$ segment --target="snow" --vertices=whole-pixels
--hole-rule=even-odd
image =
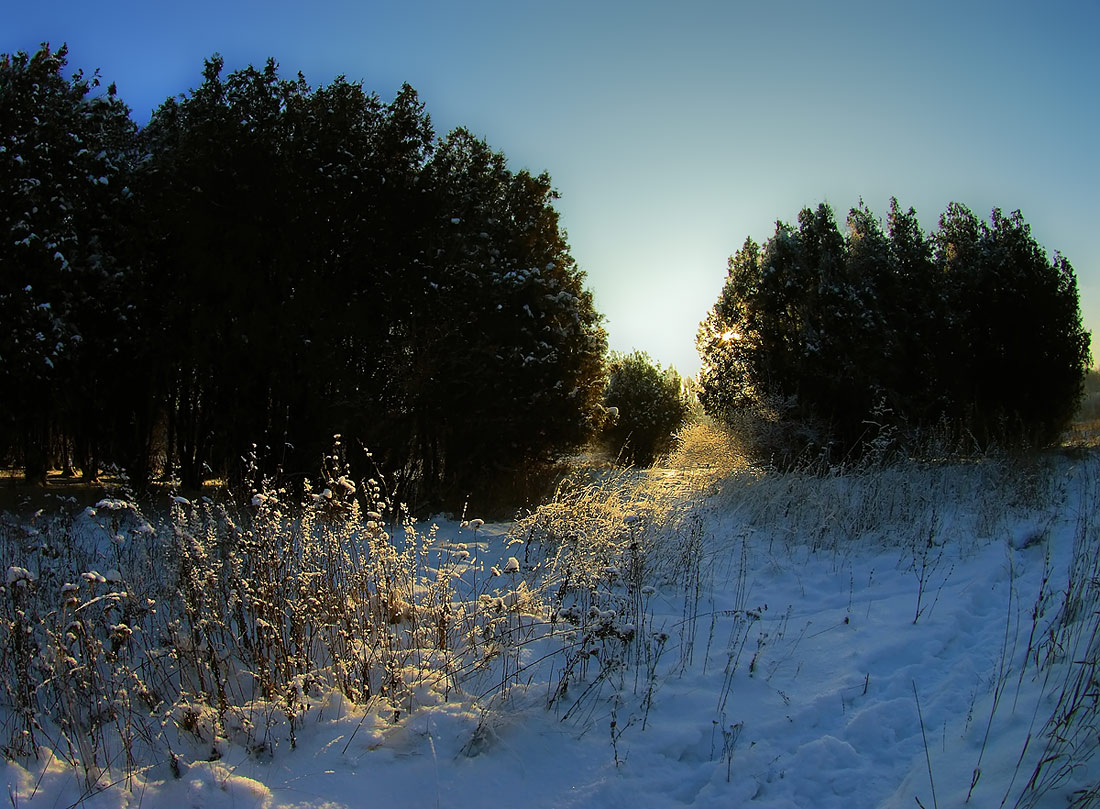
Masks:
[[[24,568],[17,566],[10,566],[7,571],[6,576],[6,583],[9,587],[18,584],[28,582],[33,582],[35,578],[31,572]]]
[[[1041,670],[1038,639],[1053,632],[1076,559],[1096,558],[1095,487],[1100,464],[1096,458],[1082,462],[1060,461],[1039,483],[1057,488],[1056,495],[1028,505],[1009,505],[1004,491],[972,478],[931,478],[921,498],[902,497],[887,476],[877,483],[828,482],[735,480],[685,492],[685,521],[697,527],[696,597],[667,570],[639,590],[649,611],[642,623],[619,625],[619,631],[652,633],[657,659],[632,664],[619,681],[586,697],[581,685],[554,709],[545,706],[561,667],[534,668],[502,701],[422,690],[419,709],[396,720],[352,703],[336,692],[316,695],[290,746],[284,739],[260,754],[241,748],[210,729],[212,761],[198,755],[143,761],[132,777],[88,796],[85,781],[49,751],[0,764],[15,806],[170,807],[293,809],[514,806],[540,807],[758,807],[762,809],[962,806],[973,786],[970,806],[1013,805],[1042,754],[1042,729],[1074,654],[1049,648],[1062,662]],[[436,518],[432,527],[443,546],[460,550],[467,577],[494,567],[518,576],[527,545],[501,524]],[[1085,762],[1034,805],[1053,808],[1100,778],[1097,762]],[[641,507],[618,514],[617,525],[640,538],[655,520]],[[593,605],[595,619],[613,628],[620,615]],[[6,582],[34,582],[29,571],[12,565]],[[685,486],[686,472],[669,472],[661,485]],[[112,627],[123,641],[132,629],[121,621]],[[628,563],[604,569],[626,577]],[[97,509],[122,510],[114,501],[103,500]],[[578,512],[562,513],[584,531]],[[683,533],[668,548],[688,548]],[[94,570],[84,580],[103,583]]]

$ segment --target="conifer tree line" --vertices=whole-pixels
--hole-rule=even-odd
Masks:
[[[835,462],[860,457],[867,451],[919,453],[932,446],[982,451],[994,446],[1041,446],[1057,440],[1076,410],[1090,362],[1090,336],[1082,325],[1075,274],[1068,260],[1058,253],[1051,257],[1038,245],[1019,211],[1007,215],[996,208],[985,222],[960,203],[949,204],[934,232],[924,233],[912,208],[905,210],[893,198],[885,227],[862,202],[847,215],[847,233],[842,233],[828,204],[802,210],[795,226],[778,221],[774,235],[761,246],[749,238],[729,262],[724,290],[699,330],[697,344],[701,354],[700,399],[708,413],[753,429],[756,453],[785,466],[813,456]]]
[[[70,460],[89,477],[110,462],[124,467],[136,482],[172,476],[195,488],[207,477],[242,475],[244,457],[255,455],[265,473],[313,474],[337,433],[345,446],[372,450],[370,462],[412,501],[442,497],[582,441],[592,431],[605,381],[606,334],[552,205],[557,197],[548,175],[509,170],[505,156],[462,128],[438,138],[418,94],[406,84],[388,104],[342,77],[318,89],[280,76],[275,61],[225,74],[220,56],[206,60],[199,88],[165,101],[141,129],[113,88],[100,89],[98,77],[65,76],[66,49],[40,51],[0,56],[0,391],[0,453],[40,481],[50,465]]]

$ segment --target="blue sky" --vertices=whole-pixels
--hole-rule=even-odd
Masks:
[[[219,51],[230,70],[274,57],[287,77],[301,71],[314,87],[342,73],[389,100],[405,80],[419,91],[439,134],[463,124],[508,156],[512,167],[549,172],[562,196],[558,206],[574,252],[605,315],[612,349],[642,351],[691,375],[699,368],[694,346],[696,327],[720,293],[728,257],[750,236],[761,241],[772,234],[776,218],[792,222],[802,207],[828,201],[841,221],[860,198],[883,217],[891,196],[916,209],[927,231],[951,201],[960,201],[985,218],[993,207],[1022,211],[1040,245],[1064,253],[1077,271],[1086,328],[1100,329],[1100,47],[1100,1],[1084,0],[1019,3],[773,0],[713,2],[458,0],[290,2],[283,0],[172,3],[3,0],[0,52],[32,51],[43,41],[70,46],[70,68],[100,69],[143,123],[160,101],[198,85],[203,59]]]

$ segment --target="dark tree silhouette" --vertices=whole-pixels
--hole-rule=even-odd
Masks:
[[[304,82],[279,80],[275,62],[223,76],[220,58],[206,62],[203,85],[186,97],[166,101],[141,136],[150,157],[142,166],[141,180],[151,244],[145,271],[151,299],[160,302],[168,452],[185,483],[196,486],[208,469],[230,473],[255,442],[272,465],[263,471],[311,472],[335,432],[374,452],[373,461],[394,476],[402,497],[422,504],[465,491],[534,458],[572,446],[588,436],[602,381],[605,335],[558,223],[550,177],[508,170],[506,158],[461,128],[438,142],[423,104],[408,85],[387,105],[342,78],[314,92]]]
[[[132,322],[136,308],[125,283],[128,234],[124,224],[131,216],[132,197],[128,183],[135,127],[112,85],[100,94],[98,75],[89,80],[80,73],[64,78],[67,50],[44,46],[32,56],[22,53],[0,56],[0,295],[0,437],[20,457],[28,480],[44,481],[52,442],[59,440],[78,454],[86,475],[94,477],[99,459],[111,445],[110,424],[126,420],[126,404],[117,396],[133,346]]]
[[[904,213],[893,199],[886,231],[862,203],[848,214],[846,237],[840,233],[828,205],[801,211],[797,230],[781,222],[763,248],[750,239],[730,261],[726,286],[698,333],[698,345],[703,361],[700,398],[707,411],[731,420],[750,412],[768,437],[761,450],[783,463],[811,448],[834,459],[856,455],[890,435],[913,450],[930,430],[939,428],[982,448],[998,442],[1041,446],[1056,439],[1076,409],[1089,360],[1089,334],[1082,328],[1075,277],[1070,263],[1058,254],[1051,260],[1034,240],[1019,211],[1007,216],[995,208],[988,223],[980,220],[962,205],[952,204],[941,218],[937,232],[925,237],[912,209]]]

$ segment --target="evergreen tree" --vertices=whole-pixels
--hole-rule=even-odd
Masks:
[[[985,444],[1014,434],[1031,443],[1045,443],[1055,440],[1071,419],[1083,391],[1083,378],[1089,364],[1089,334],[1082,329],[1075,276],[1069,262],[1059,254],[1052,261],[1033,238],[1019,211],[1007,216],[995,208],[988,223],[980,221],[962,206],[951,206],[935,236],[935,263],[947,286],[947,296],[954,316],[951,325],[962,351],[948,355],[955,373],[948,381],[955,418],[963,420],[979,442]]]
[[[5,390],[1,413],[7,444],[17,449],[29,480],[44,481],[53,438],[75,436],[86,474],[95,475],[98,457],[108,439],[104,427],[115,415],[130,353],[129,324],[133,311],[125,280],[126,221],[131,201],[127,178],[135,129],[112,85],[104,94],[92,94],[99,85],[98,75],[87,81],[80,72],[65,79],[66,47],[53,51],[45,44],[32,57],[23,52],[0,56],[0,357],[0,388]]]
[[[1073,414],[1089,359],[1087,333],[1082,329],[1073,268],[1059,255],[1052,262],[1035,242],[1018,211],[1007,217],[995,209],[989,223],[982,222],[963,206],[953,203],[940,219],[939,231],[925,238],[912,209],[904,213],[892,199],[887,234],[862,203],[848,214],[848,237],[842,238],[826,205],[800,213],[798,231],[778,222],[775,234],[762,248],[750,240],[731,261],[724,291],[700,329],[698,343],[703,360],[700,399],[709,413],[732,419],[745,412],[786,427],[770,431],[763,451],[782,461],[813,447],[831,458],[849,457],[876,442],[884,429],[913,443],[930,430],[946,428],[986,446],[995,442],[1045,443],[1055,439]]]
[[[440,143],[425,171],[424,183],[433,206],[432,221],[436,224],[423,261],[419,300],[405,322],[409,367],[400,376],[416,449],[407,454],[421,464],[426,485],[460,493],[469,491],[478,478],[514,472],[520,462],[558,452],[583,441],[593,427],[607,339],[559,225],[549,176],[509,171],[504,157],[461,128]]]
[[[375,464],[396,477],[400,496],[431,503],[580,442],[592,429],[602,385],[606,336],[559,224],[549,175],[510,171],[505,157],[462,129],[438,142],[423,103],[407,84],[388,105],[342,77],[319,89],[280,77],[274,61],[225,74],[220,56],[206,60],[199,88],[165,101],[139,134],[111,87],[105,97],[86,98],[95,82],[61,78],[66,53],[44,50],[1,60],[0,220],[11,235],[0,248],[0,382],[13,393],[0,406],[0,437],[25,460],[29,477],[44,476],[51,442],[62,441],[91,476],[104,460],[124,463],[141,482],[151,476],[162,454],[165,475],[197,488],[210,473],[239,478],[244,455],[258,456],[261,473],[311,474],[336,433],[348,435],[347,445],[373,448]]]
[[[273,63],[223,76],[219,58],[206,62],[203,84],[186,98],[168,100],[143,134],[151,157],[142,168],[154,243],[148,273],[155,298],[166,302],[167,387],[169,442],[186,483],[197,485],[204,467],[230,468],[251,442],[274,449],[284,468],[307,473],[336,431],[374,452],[373,462],[395,475],[401,497],[420,501],[473,485],[488,472],[514,468],[521,460],[573,444],[585,436],[598,397],[605,343],[598,317],[558,225],[549,176],[509,171],[504,157],[462,129],[438,142],[419,96],[406,84],[389,105],[341,78],[328,87],[310,90],[302,79],[282,82]]]

